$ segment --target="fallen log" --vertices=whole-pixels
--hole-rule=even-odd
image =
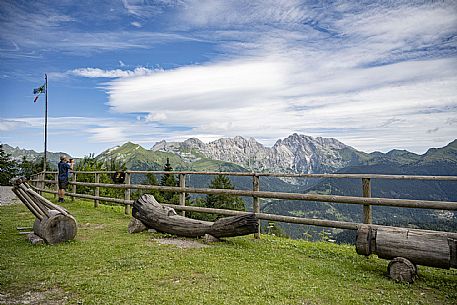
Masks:
[[[147,228],[151,228],[161,232],[187,237],[200,237],[208,234],[217,238],[226,237],[238,236],[256,233],[258,229],[258,223],[255,214],[249,214],[223,218],[220,219],[215,222],[210,222],[197,220],[178,215],[173,208],[164,206],[157,202],[153,196],[149,194],[145,194],[133,203],[132,216],[142,222]]]
[[[417,269],[416,265],[421,265],[446,269],[457,268],[457,233],[444,232],[402,228],[364,225],[360,225],[357,232],[356,251],[358,254],[368,256],[374,253],[380,258],[392,260],[388,267],[389,276],[393,279],[401,281],[413,282],[417,274]]]
[[[421,265],[441,268],[446,269],[453,268],[457,268],[457,254],[454,249],[457,243],[457,233],[444,232],[402,228],[361,225],[357,232],[356,250],[358,254],[364,255],[377,254],[379,258],[388,259],[392,259],[398,257],[402,257],[406,258],[416,265]]]

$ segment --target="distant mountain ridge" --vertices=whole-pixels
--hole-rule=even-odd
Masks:
[[[363,162],[367,158],[367,154],[359,151],[333,138],[315,138],[304,135],[299,135],[295,133],[284,139],[280,139],[270,148],[258,142],[253,138],[244,138],[240,136],[232,138],[222,138],[206,144],[194,137],[183,142],[172,142],[160,141],[153,146],[152,150],[172,153],[192,159],[203,156],[210,159],[234,163],[253,171],[287,172],[300,173],[311,173],[334,172],[345,167]]]
[[[152,146],[152,151],[172,153],[190,162],[204,158],[233,163],[252,171],[286,172],[301,173],[332,173],[348,167],[389,163],[396,163],[401,165],[433,162],[437,160],[446,160],[457,164],[457,139],[442,148],[430,148],[425,154],[420,155],[404,150],[393,150],[386,153],[377,152],[365,153],[332,138],[312,137],[295,133],[286,138],[280,139],[270,148],[263,145],[252,138],[244,138],[239,136],[232,138],[222,138],[206,144],[194,137],[181,142],[171,142],[161,141]]]
[[[2,146],[4,150],[7,154],[10,154],[12,159],[19,161],[23,159],[23,157],[30,161],[36,161],[44,157],[42,152],[37,152],[33,150],[22,149],[18,147],[13,147],[3,142]],[[65,155],[69,155],[69,154],[62,152],[50,152],[48,151],[46,155],[47,156],[47,160],[51,163],[55,163],[59,162],[60,158],[60,155],[65,154]]]

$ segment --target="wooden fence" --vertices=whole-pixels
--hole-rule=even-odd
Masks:
[[[457,181],[457,176],[423,176],[401,175],[351,174],[300,174],[233,172],[204,172],[182,171],[125,171],[126,176],[124,184],[100,183],[100,175],[105,174],[114,174],[114,171],[74,171],[70,183],[72,187],[72,192],[65,194],[73,198],[81,198],[94,200],[94,207],[98,206],[100,201],[103,201],[125,205],[125,213],[129,214],[133,202],[130,198],[132,189],[143,190],[156,190],[180,193],[179,205],[165,204],[183,213],[187,211],[210,213],[232,216],[248,213],[240,211],[187,206],[185,200],[187,193],[194,194],[220,194],[244,196],[253,197],[253,211],[259,219],[299,224],[355,230],[362,224],[372,224],[372,205],[383,206],[447,210],[457,211],[457,202],[403,199],[371,198],[371,180],[377,179],[414,180]],[[351,204],[363,205],[362,223],[296,217],[262,213],[260,211],[260,198],[296,200]],[[362,183],[362,191],[363,197],[328,195],[260,191],[260,177],[316,178],[349,179],[360,179]],[[186,187],[186,177],[190,175],[219,175],[252,177],[252,190],[198,188]],[[153,185],[131,184],[131,177],[136,174],[173,174],[179,176],[179,186],[174,187]],[[32,177],[31,181],[35,189],[42,192],[57,194],[57,172],[43,172]],[[100,197],[100,187],[107,188],[124,189],[124,199]],[[94,188],[94,195],[80,194],[76,192],[78,185]],[[77,181],[77,177],[81,175],[94,175],[94,183]],[[54,190],[46,188],[46,184],[54,184]],[[45,179],[46,175],[54,175],[54,180]]]

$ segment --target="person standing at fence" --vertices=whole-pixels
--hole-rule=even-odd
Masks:
[[[58,164],[58,187],[59,185],[58,195],[59,197],[58,202],[64,202],[65,191],[68,185],[69,172],[70,168],[72,171],[74,163],[73,159],[68,159],[66,155],[61,155],[60,157],[60,161]]]

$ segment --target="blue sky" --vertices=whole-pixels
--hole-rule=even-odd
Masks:
[[[206,142],[222,137],[251,136],[267,146],[295,132],[312,136],[332,137],[363,151],[402,149],[423,153],[430,147],[442,147],[457,137],[457,5],[455,1],[389,1],[382,3],[367,1],[108,1],[16,1],[3,0],[0,4],[0,142],[42,152],[44,95],[34,104],[33,90],[44,83],[44,72],[49,78],[49,151],[65,151],[76,157],[98,152],[130,140],[149,148],[159,140],[179,141],[195,136]]]

